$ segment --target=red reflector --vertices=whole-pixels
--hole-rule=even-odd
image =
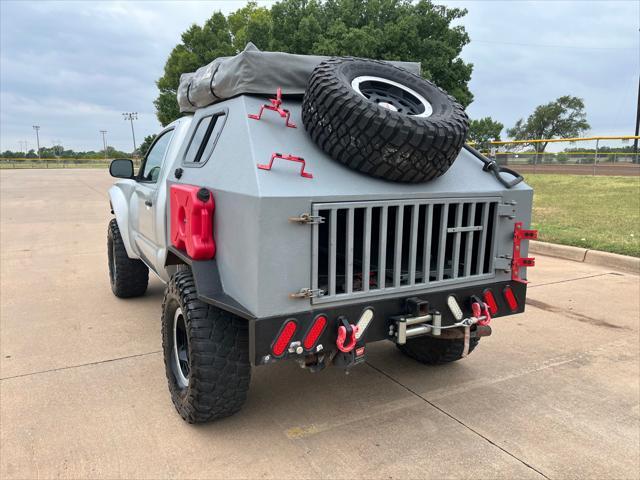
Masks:
[[[314,347],[321,334],[322,334],[327,323],[327,319],[324,315],[320,315],[316,317],[316,318],[311,328],[307,334],[304,340],[303,345],[306,350],[308,350]]]
[[[493,293],[490,289],[486,289],[483,293],[484,302],[488,305],[489,310],[492,315],[494,315],[497,313],[498,309],[497,303]]]
[[[518,307],[518,304],[514,294],[511,287],[510,286],[506,286],[503,292],[504,297],[509,307],[512,311],[516,311]]]
[[[296,330],[297,326],[296,322],[293,320],[289,320],[284,326],[281,331],[272,348],[272,351],[275,356],[280,356],[284,353],[290,342]]]

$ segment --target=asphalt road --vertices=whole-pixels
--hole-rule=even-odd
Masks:
[[[115,298],[109,290],[106,259],[106,227],[110,216],[106,192],[111,181],[106,172],[95,170],[7,170],[0,172],[1,263],[0,376],[0,478],[14,478],[439,478],[637,478],[640,467],[639,349],[640,277],[594,266],[542,257],[530,272],[529,305],[525,314],[493,321],[494,331],[469,358],[451,365],[429,369],[403,356],[389,342],[371,345],[368,363],[353,369],[350,376],[330,368],[315,376],[289,362],[255,369],[248,403],[239,415],[205,426],[189,426],[176,415],[167,390],[162,359],[159,318],[163,286],[154,278],[145,297],[127,301]]]

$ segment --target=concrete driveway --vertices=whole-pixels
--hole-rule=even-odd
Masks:
[[[354,368],[349,376],[332,368],[314,376],[291,362],[254,369],[249,400],[241,414],[206,426],[189,426],[175,412],[168,393],[162,360],[159,316],[164,285],[154,278],[145,297],[127,301],[114,298],[109,289],[106,258],[106,227],[110,216],[106,191],[111,182],[106,172],[95,170],[1,170],[0,478],[408,478],[637,478],[640,466],[639,351],[640,277],[580,263],[538,257],[538,266],[530,270],[529,305],[525,314],[493,321],[494,331],[467,360],[431,369],[402,356],[390,342],[372,345],[367,364]]]

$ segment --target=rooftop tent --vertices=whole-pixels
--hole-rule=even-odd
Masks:
[[[194,72],[182,74],[177,95],[181,113],[192,112],[198,109],[241,94],[254,94],[273,95],[280,86],[284,94],[302,95],[306,88],[309,77],[316,66],[330,57],[292,54],[280,52],[261,52],[253,43],[248,43],[243,51],[233,57],[220,57]],[[420,76],[420,64],[416,62],[395,62],[389,62]]]

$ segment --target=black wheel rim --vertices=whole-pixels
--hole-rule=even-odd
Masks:
[[[190,370],[189,361],[189,356],[188,339],[185,320],[182,310],[179,306],[175,311],[173,323],[173,345],[171,359],[173,372],[177,383],[180,388],[184,389],[188,387]]]
[[[372,102],[386,109],[406,115],[422,117],[429,117],[432,113],[432,106],[424,97],[414,90],[397,82],[380,77],[366,76],[359,76],[354,79],[351,84],[355,91]]]
[[[108,253],[109,275],[111,284],[114,285],[115,283],[117,272],[117,268],[115,260],[116,256],[115,247],[115,243],[110,238],[108,248]]]

